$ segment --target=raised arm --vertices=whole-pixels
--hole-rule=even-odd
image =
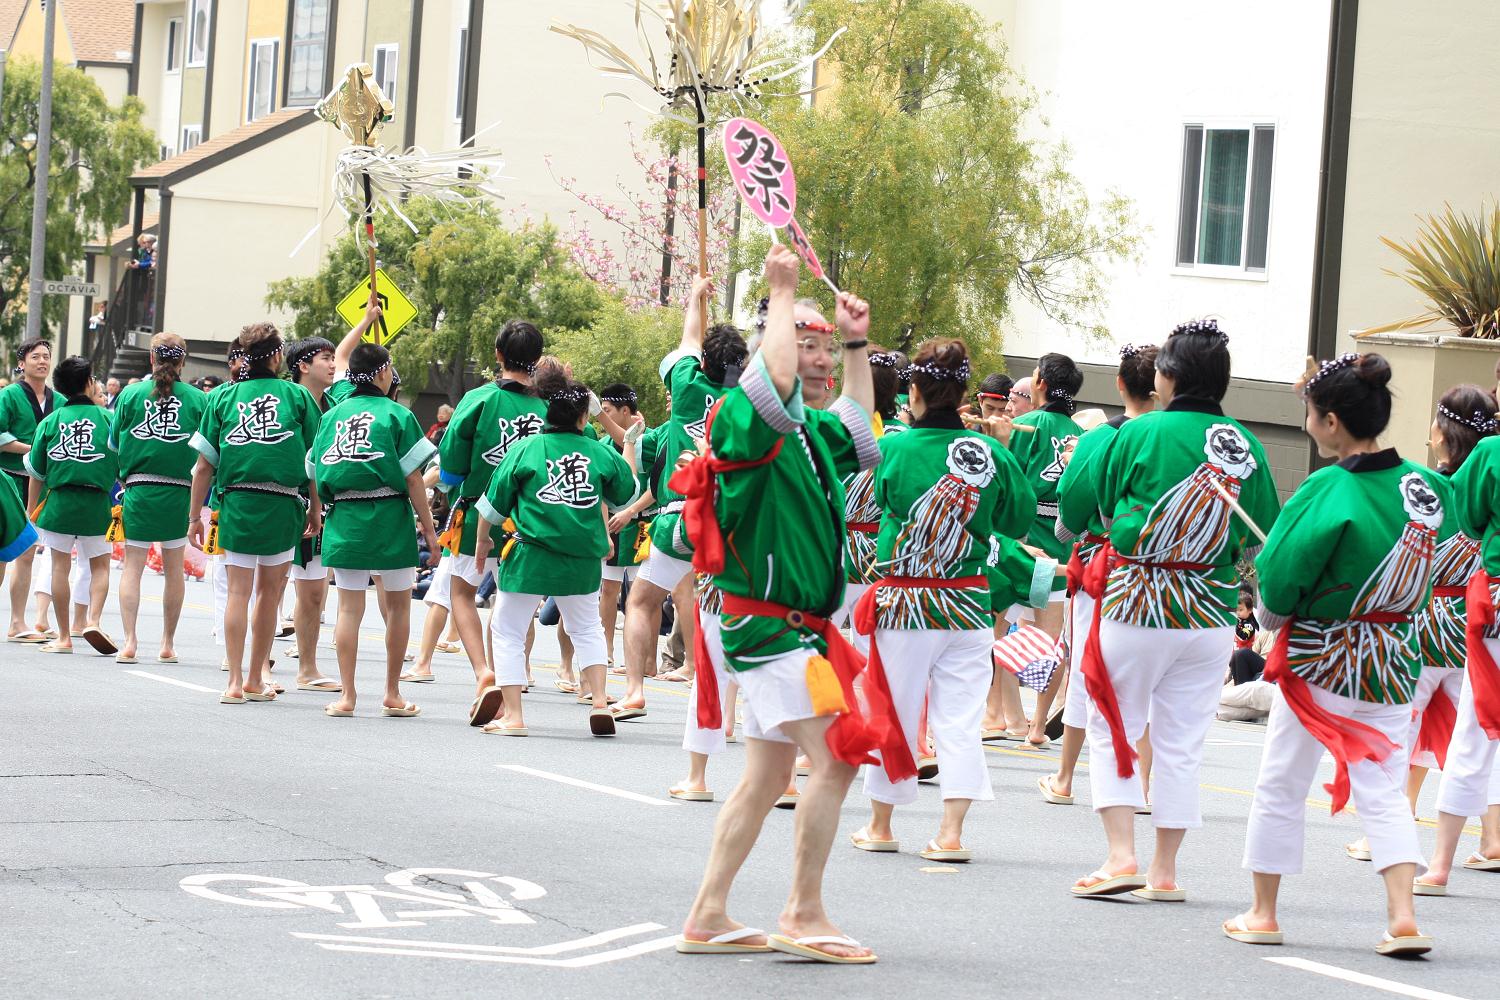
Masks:
[[[694,280],[684,317],[683,331],[679,349],[683,352],[701,357],[703,346],[703,330],[706,325],[704,318],[709,308],[709,302],[714,290],[713,279],[709,276],[700,276]]]
[[[842,395],[859,404],[867,415],[873,413],[873,378],[867,356],[870,319],[868,303],[847,292],[841,292],[837,298],[835,315],[838,334],[844,340],[844,378]]]
[[[359,323],[346,334],[335,348],[335,377],[342,377],[348,368],[350,356],[355,348],[361,343],[363,336],[373,324],[379,320],[382,311],[376,293],[373,291],[364,316]]]
[[[765,274],[770,290],[765,332],[760,351],[768,374],[778,395],[783,402],[789,400],[795,390],[799,364],[799,350],[797,342],[794,316],[795,294],[801,263],[796,253],[778,242],[772,246],[766,258]],[[867,363],[865,367],[867,413],[873,401]]]

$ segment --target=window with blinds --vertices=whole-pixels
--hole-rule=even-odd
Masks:
[[[1179,268],[1203,269],[1206,273],[1228,270],[1253,273],[1265,273],[1267,262],[1275,125],[1259,123],[1228,125],[1204,123],[1184,126],[1180,204],[1176,260]]]

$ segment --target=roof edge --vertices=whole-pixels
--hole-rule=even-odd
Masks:
[[[133,188],[144,189],[168,187],[204,172],[292,133],[318,120],[313,108],[306,108],[303,113],[292,116],[260,131],[247,136],[243,139],[164,174],[145,176],[138,174],[132,176],[130,182]]]

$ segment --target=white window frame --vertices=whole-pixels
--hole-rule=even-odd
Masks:
[[[213,18],[212,13],[212,0],[189,0],[187,11],[185,45],[185,65],[189,68],[206,67],[212,43]],[[205,34],[203,50],[195,58],[194,43],[194,26],[200,11],[205,19]]]
[[[297,0],[293,0],[291,13],[294,27],[293,32],[288,39],[288,57],[287,62],[288,78],[285,84],[286,106],[313,106],[324,96],[322,90],[326,83],[330,36],[333,30],[332,17],[334,12],[331,2],[325,9],[321,47],[322,51],[322,65],[318,67],[319,85],[315,95],[292,98],[291,91],[291,69],[297,50],[297,41],[295,37],[295,23]]]
[[[396,92],[400,84],[400,46],[397,42],[374,45],[371,64],[376,71],[374,77],[386,98],[395,109],[400,103]],[[379,71],[382,54],[386,55],[387,65],[394,66],[394,78],[390,82],[392,86],[388,87],[380,79]]]
[[[168,75],[180,75],[185,57],[186,35],[184,18],[172,18],[167,20],[165,46],[166,50],[165,71]]]
[[[184,153],[202,142],[202,128],[201,124],[182,126],[181,135],[180,152]]]
[[[246,101],[245,122],[248,123],[273,113],[277,110],[277,86],[279,82],[280,66],[280,39],[276,38],[252,39],[248,45]],[[256,114],[255,103],[256,99],[258,58],[260,51],[269,47],[271,54],[271,75],[269,91],[269,105],[263,113]]]
[[[1178,239],[1182,222],[1180,216],[1171,241],[1174,275],[1262,282],[1269,281],[1271,258],[1271,238],[1275,213],[1275,139],[1279,138],[1280,128],[1277,120],[1269,117],[1205,117],[1186,117],[1179,125],[1179,154],[1176,161],[1179,182],[1177,202],[1180,214],[1183,191],[1181,172],[1186,152],[1188,127],[1198,127],[1204,130],[1204,145],[1199,164],[1198,199],[1194,220],[1195,248],[1203,194],[1203,172],[1206,168],[1207,137],[1210,131],[1221,130],[1245,131],[1249,133],[1249,157],[1246,168],[1245,196],[1240,256],[1241,264],[1236,266],[1207,264],[1184,265],[1177,261]],[[1250,236],[1250,205],[1253,192],[1255,130],[1258,126],[1273,130],[1272,172],[1271,189],[1268,195],[1267,242],[1267,264],[1263,270],[1248,270],[1245,264]]]

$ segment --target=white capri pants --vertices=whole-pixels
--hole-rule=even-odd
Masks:
[[[1089,701],[1085,682],[1082,672],[1082,658],[1085,639],[1092,624],[1092,617],[1095,602],[1092,597],[1080,591],[1073,598],[1070,607],[1068,629],[1069,671],[1067,688],[1062,720],[1065,727],[1083,729],[1087,727]]]
[[[500,686],[524,686],[526,682],[526,638],[537,610],[546,598],[541,595],[500,592],[491,620],[497,681]],[[599,597],[597,591],[582,595],[554,596],[563,623],[575,649],[575,662],[583,669],[606,664],[603,627],[599,614]]]
[[[915,758],[917,754],[917,734],[925,701],[928,715],[928,729],[935,742],[940,765],[939,780],[943,798],[988,801],[994,797],[981,738],[981,724],[993,672],[992,655],[993,629],[957,630],[877,629],[875,636],[900,722]],[[882,766],[866,767],[863,787],[868,798],[891,805],[909,804],[917,799],[917,779],[911,778],[892,784]]]
[[[723,725],[708,729],[700,729],[697,722],[698,677],[705,670],[714,670],[726,723],[732,718],[735,702],[733,687],[737,682],[725,668],[721,632],[721,619],[718,614],[700,613],[699,622],[711,664],[696,663],[695,678],[691,686],[682,748],[687,751],[710,756],[725,751],[727,744]]]
[[[1101,644],[1128,740],[1133,747],[1141,738],[1149,720],[1152,725],[1152,819],[1156,828],[1193,829],[1202,826],[1198,776],[1205,738],[1216,713],[1222,681],[1233,643],[1233,628],[1189,629],[1155,629],[1105,620],[1100,621]],[[1096,704],[1089,702],[1087,731],[1090,754],[1090,787],[1095,810],[1116,806],[1144,807],[1145,801],[1138,765],[1130,778],[1120,778],[1109,727]]]
[[[1269,718],[1261,763],[1249,817],[1243,867],[1257,873],[1288,875],[1302,872],[1309,793],[1327,749],[1303,727],[1278,686]],[[1407,750],[1400,743],[1409,728],[1410,705],[1385,705],[1359,701],[1308,685],[1317,706],[1376,728],[1398,746],[1384,762],[1360,761],[1349,766],[1351,796],[1377,872],[1400,863],[1416,863],[1419,873],[1426,870],[1411,809],[1405,794],[1408,765]],[[1153,730],[1153,747],[1159,747]]]
[[[1453,737],[1447,751],[1446,766],[1443,772],[1437,799],[1437,807],[1440,812],[1467,818],[1482,815],[1490,804],[1500,803],[1500,772],[1493,768],[1498,742],[1489,739],[1477,719],[1473,690],[1465,669]],[[1500,640],[1485,639],[1485,646],[1493,656],[1500,657]]]
[[[1466,671],[1460,668],[1444,668],[1424,666],[1420,673],[1412,699],[1408,707],[1412,710],[1413,716],[1407,738],[1404,743],[1408,750],[1411,764],[1431,770],[1440,769],[1435,755],[1429,751],[1419,752],[1415,749],[1425,711],[1439,689],[1457,707],[1460,701]]]
[[[445,556],[440,561],[432,576],[429,586],[423,598],[423,602],[430,606],[451,610],[450,585],[453,567],[453,556]]]
[[[833,616],[832,620],[836,627],[842,630],[849,626],[850,643],[863,656],[869,656],[870,637],[860,634],[851,624],[854,607],[869,589],[871,584],[846,584],[843,603]]]
[[[645,562],[640,565],[637,580],[652,584],[669,593],[673,592],[684,577],[692,571],[692,561],[674,557],[652,546]]]
[[[209,557],[209,571],[213,580],[213,599],[214,633],[217,645],[222,647],[226,645],[225,630],[225,613],[229,591],[228,575],[225,561],[222,555]]]

